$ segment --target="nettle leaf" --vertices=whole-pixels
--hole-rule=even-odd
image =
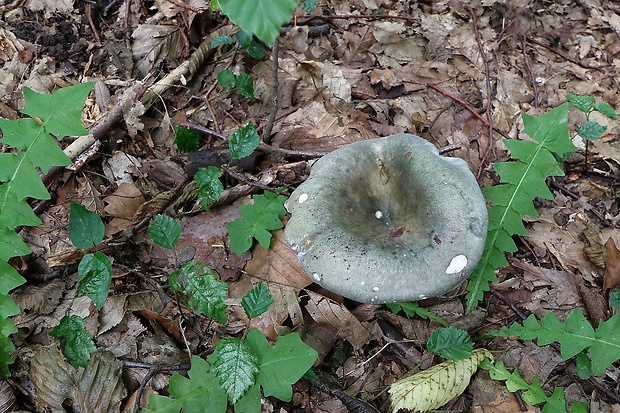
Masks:
[[[229,142],[229,149],[232,159],[240,159],[251,155],[258,146],[260,142],[260,138],[252,122],[242,128],[238,129],[233,133]]]
[[[568,93],[566,95],[567,100],[575,106],[579,110],[584,113],[588,113],[593,110],[593,106],[596,99],[592,96],[586,95],[579,95]]]
[[[485,248],[478,264],[469,278],[467,300],[467,310],[472,311],[483,298],[484,292],[489,291],[489,283],[497,279],[495,270],[509,265],[505,257],[505,252],[514,252],[518,249],[512,239],[512,235],[528,235],[521,219],[525,216],[538,216],[533,201],[537,197],[553,200],[553,196],[547,187],[545,179],[550,176],[562,176],[563,172],[557,160],[576,150],[570,139],[568,132],[568,102],[538,117],[523,115],[524,128],[523,132],[530,136],[535,142],[511,140],[504,141],[516,161],[495,163],[494,168],[500,176],[501,184],[490,188],[484,188],[483,193],[492,205],[488,212],[489,224]]]
[[[108,295],[112,276],[112,268],[110,260],[106,255],[100,252],[93,254],[87,254],[83,257],[78,266],[78,278],[79,284],[77,290],[77,296],[87,295],[95,304],[98,309],[101,309]]]
[[[608,118],[613,120],[617,120],[618,119],[617,114],[612,106],[604,102],[596,102],[594,106],[594,110],[602,114]]]
[[[62,317],[59,325],[50,330],[50,335],[60,340],[62,345],[63,353],[67,358],[73,367],[86,367],[90,358],[90,354],[96,351],[96,347],[94,343],[91,335],[86,328],[84,320],[80,317],[76,315],[71,315]]]
[[[529,340],[537,339],[539,347],[556,341],[560,343],[562,359],[567,360],[585,350],[590,354],[592,374],[597,375],[601,373],[613,363],[620,359],[620,314],[615,315],[606,321],[601,322],[596,331],[587,320],[580,309],[575,309],[564,322],[559,321],[552,312],[548,313],[539,323],[533,314],[525,320],[522,325],[516,323],[507,328],[503,328],[494,334],[498,336],[507,336],[514,335]]]
[[[235,86],[241,95],[249,99],[254,99],[254,93],[253,80],[250,74],[245,73],[241,73],[235,76]]]
[[[433,331],[427,343],[427,349],[431,352],[438,354],[447,359],[455,361],[469,357],[470,357],[473,348],[473,344],[469,335],[466,331],[451,326],[446,328],[439,328]]]
[[[218,274],[206,266],[201,262],[192,261],[187,262],[180,268],[170,274],[169,279],[170,286],[185,297],[186,303],[197,314],[203,314],[223,324],[226,323],[227,317],[225,301],[227,297],[228,285],[224,282],[220,280]]]
[[[223,13],[227,15],[232,21],[246,31],[255,34],[258,38],[269,46],[273,44],[274,39],[279,35],[281,26],[292,18],[294,9],[297,5],[297,0],[260,0],[249,4],[244,0],[219,0],[219,4]]]
[[[267,311],[270,305],[274,303],[273,297],[272,297],[266,284],[261,282],[253,288],[242,298],[241,303],[249,320],[256,317]]]
[[[194,355],[191,360],[191,368],[188,373],[188,378],[176,373],[171,378],[169,384],[168,391],[174,398],[153,394],[149,396],[148,408],[140,411],[151,413],[176,413],[180,411],[196,413],[225,413],[227,405],[226,393],[217,380],[214,374],[211,373],[211,366],[204,360]]]
[[[297,332],[287,334],[279,337],[274,345],[270,347],[264,335],[258,329],[252,329],[243,341],[256,357],[259,372],[256,384],[262,386],[264,397],[273,396],[285,402],[292,401],[292,385],[298,381],[312,366],[319,356],[316,350],[304,343]],[[254,411],[260,411],[260,394],[257,400],[259,409]],[[258,388],[256,388],[253,394],[258,394]]]
[[[105,232],[105,226],[98,214],[87,209],[78,203],[71,201],[70,206],[70,215],[69,230],[70,238],[74,246],[82,249],[86,249],[102,242]]]
[[[599,139],[605,132],[608,126],[604,126],[592,121],[588,121],[581,125],[576,133],[584,139],[591,141]]]
[[[163,214],[157,214],[151,221],[148,228],[150,236],[157,245],[167,249],[172,249],[175,247],[179,240],[181,232],[181,226],[179,222],[168,216]]]
[[[175,129],[175,138],[174,143],[181,152],[190,152],[197,151],[200,147],[201,134],[193,130],[178,126]]]
[[[225,225],[229,235],[231,247],[235,254],[240,255],[251,248],[254,238],[257,239],[263,248],[268,249],[270,244],[271,236],[270,230],[280,229],[284,226],[279,218],[287,213],[284,207],[285,197],[271,192],[265,192],[264,195],[253,195],[254,205],[244,205],[240,207],[240,212],[243,219],[237,219]]]
[[[226,391],[229,399],[233,404],[237,402],[242,395],[252,386],[256,383],[256,379],[259,371],[256,357],[250,349],[239,339],[234,338],[219,341],[213,354],[208,357],[212,364],[212,369],[216,376],[220,384]]]
[[[208,212],[212,203],[219,200],[224,188],[220,180],[222,173],[221,169],[214,166],[210,166],[206,168],[200,168],[194,177],[194,181],[199,185],[195,192],[197,194],[199,203],[203,209]]]
[[[437,323],[447,328],[448,323],[442,318],[435,313],[425,308],[419,306],[419,302],[407,302],[405,303],[386,303],[387,307],[395,314],[402,310],[410,317],[418,316],[424,319],[428,319]]]
[[[468,358],[455,361],[449,360],[434,366],[428,369],[401,379],[392,384],[388,390],[392,403],[392,412],[396,413],[401,409],[424,412],[438,408],[444,405],[454,398],[462,394],[469,383],[471,377],[476,371],[479,364],[487,358],[493,359],[492,353],[485,349],[475,349]]]
[[[541,386],[539,379],[537,378],[530,384],[522,378],[518,370],[516,370],[512,373],[509,372],[502,361],[494,364],[488,360],[483,360],[479,367],[490,372],[490,377],[495,380],[505,381],[507,389],[512,392],[521,391],[522,398],[530,405],[545,403],[541,412],[566,413],[566,404],[563,387],[556,387],[552,395],[548,397]]]

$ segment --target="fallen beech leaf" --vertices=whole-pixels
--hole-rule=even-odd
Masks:
[[[397,381],[390,386],[389,391],[392,402],[392,413],[396,413],[400,409],[425,412],[442,406],[462,393],[468,385],[471,377],[476,371],[480,362],[486,358],[493,360],[492,354],[487,349],[474,349],[470,357],[456,361],[446,361],[430,368]]]
[[[603,278],[603,294],[620,284],[620,252],[616,246],[614,240],[610,237],[605,244],[607,257],[605,271]]]

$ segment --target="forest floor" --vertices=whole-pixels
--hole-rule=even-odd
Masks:
[[[50,369],[35,366],[42,353],[59,365],[56,342],[48,333],[67,312],[82,316],[100,351],[107,351],[125,363],[122,373],[123,405],[130,409],[139,385],[149,371],[131,364],[174,366],[188,364],[188,352],[205,358],[222,338],[244,335],[249,323],[238,302],[257,282],[266,282],[275,301],[269,311],[251,322],[270,340],[294,330],[320,354],[314,368],[328,388],[365,401],[383,413],[390,410],[386,388],[414,367],[426,368],[440,361],[425,349],[437,322],[390,312],[385,306],[355,303],[321,289],[306,277],[278,229],[268,251],[258,245],[239,257],[231,251],[224,224],[239,217],[239,207],[266,188],[296,188],[307,176],[310,155],[328,152],[352,142],[404,132],[413,133],[465,160],[483,188],[498,183],[493,163],[510,159],[503,137],[522,138],[522,113],[539,116],[565,102],[567,93],[592,96],[617,108],[620,103],[620,7],[615,1],[410,1],[378,0],[320,1],[310,16],[298,10],[294,21],[282,29],[278,54],[279,108],[271,126],[272,54],[268,48],[262,60],[246,55],[236,45],[214,48],[191,78],[178,78],[146,107],[139,103],[143,92],[188,59],[203,40],[234,33],[238,28],[208,9],[209,1],[109,1],[7,0],[0,8],[0,116],[15,120],[23,106],[23,87],[42,93],[89,80],[97,81],[82,117],[87,129],[97,128],[97,146],[76,171],[64,170],[46,181],[54,198],[37,209],[44,225],[20,231],[34,254],[11,262],[29,282],[12,293],[22,312],[13,320],[20,331],[12,336],[17,349],[7,392],[16,394],[19,410],[45,411],[44,387],[64,386]],[[565,176],[549,179],[555,200],[537,202],[539,216],[526,219],[527,236],[515,238],[520,250],[509,256],[510,267],[501,269],[493,289],[473,312],[465,313],[464,288],[447,296],[424,301],[419,304],[475,337],[518,320],[510,305],[539,318],[552,311],[561,319],[580,306],[594,324],[607,318],[613,312],[602,289],[606,265],[618,269],[619,254],[609,254],[610,238],[620,245],[619,146],[618,123],[593,116],[608,128],[602,139],[589,144],[586,163],[584,146],[564,164]],[[548,394],[563,385],[567,399],[588,402],[590,413],[619,412],[620,368],[617,362],[596,378],[600,388],[578,377],[573,362],[564,360],[556,349],[513,338],[487,339],[483,344],[511,369],[516,368],[529,383],[538,378]],[[179,256],[206,262],[229,286],[228,322],[224,325],[187,310],[167,287],[167,279],[178,257],[155,245],[139,222],[161,212],[180,220],[183,229],[178,248]],[[68,228],[70,201],[75,201],[104,217],[107,240],[114,240],[131,228],[134,236],[106,247],[114,265],[111,291],[101,312],[85,297],[76,297],[76,268],[82,253],[71,245]],[[273,125],[267,143],[274,149],[225,175],[224,185],[231,195],[206,213],[186,186],[197,167],[221,163],[226,153],[225,138],[251,121],[260,134]],[[526,405],[485,372],[478,372],[463,395],[450,402],[444,410],[486,412],[538,411]],[[302,380],[294,386],[293,401],[285,403],[270,397],[263,399],[263,412],[347,412],[340,399]],[[216,75],[224,69],[251,74],[254,82],[254,100],[219,85]],[[214,131],[203,135],[201,152],[183,155],[175,144],[175,128],[180,125]],[[149,392],[166,394],[170,373],[159,373],[148,382]],[[586,117],[571,108],[569,126],[572,134]],[[110,121],[109,111],[124,105],[122,121]]]

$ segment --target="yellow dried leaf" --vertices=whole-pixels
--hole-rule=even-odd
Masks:
[[[474,349],[470,357],[456,361],[446,361],[421,372],[397,381],[391,385],[389,391],[392,402],[392,413],[396,413],[401,408],[424,412],[441,407],[454,398],[460,395],[468,385],[471,377],[476,371],[480,362],[486,358],[493,360],[492,354],[487,349]]]

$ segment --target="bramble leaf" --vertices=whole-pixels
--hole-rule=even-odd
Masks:
[[[243,219],[237,219],[225,225],[229,235],[231,247],[235,254],[240,255],[251,248],[253,241],[253,237],[257,239],[263,248],[268,249],[270,244],[271,234],[269,231],[279,229],[284,226],[279,218],[287,213],[284,207],[285,197],[271,192],[265,192],[264,195],[253,195],[254,205],[244,205],[240,207],[240,212]]]
[[[171,273],[169,277],[170,286],[176,291],[180,292],[185,297],[187,305],[194,310],[195,314],[203,314],[221,323],[226,323],[227,317],[225,301],[227,297],[228,286],[225,282],[221,281],[216,273],[201,262],[189,261],[180,268]]]
[[[242,298],[241,303],[249,320],[256,317],[267,311],[269,306],[274,303],[274,301],[265,283],[261,282],[253,288]]]
[[[70,206],[70,215],[69,230],[70,238],[74,246],[82,249],[86,249],[102,242],[105,231],[105,226],[98,214],[87,209],[78,203],[71,201]]]
[[[241,95],[249,99],[254,99],[254,86],[252,76],[246,73],[241,73],[235,76],[235,86]]]
[[[566,95],[567,100],[575,106],[579,110],[587,114],[592,111],[595,100],[594,96],[586,95],[579,95],[568,93]]]
[[[83,257],[78,266],[78,279],[79,283],[76,294],[79,296],[86,295],[93,301],[100,311],[108,295],[112,276],[112,268],[110,260],[105,254],[98,251],[94,254],[87,254]]]
[[[608,104],[605,102],[596,102],[594,106],[594,110],[602,114],[608,118],[613,120],[617,120],[618,119],[617,114],[612,106]]]
[[[90,358],[90,354],[96,351],[96,347],[94,343],[91,335],[86,328],[84,320],[80,316],[74,315],[62,317],[59,325],[50,330],[50,335],[62,341],[63,354],[65,355],[73,367],[86,367]]]
[[[240,340],[235,338],[219,341],[214,353],[208,357],[212,364],[212,369],[220,384],[226,391],[229,399],[233,404],[237,402],[242,395],[252,386],[256,383],[256,379],[259,371],[256,357],[250,349]]]
[[[209,211],[210,207],[212,203],[219,200],[224,188],[219,178],[222,176],[222,170],[214,166],[210,166],[206,168],[200,168],[193,179],[199,187],[195,191],[198,197],[199,204],[200,204],[204,211]]]
[[[200,146],[201,134],[193,130],[178,126],[175,129],[175,138],[174,143],[181,152],[190,152],[197,151]]]
[[[168,216],[163,214],[159,214],[153,218],[148,228],[150,236],[157,245],[167,249],[172,249],[175,247],[179,240],[181,232],[181,226],[179,222]]]
[[[469,335],[466,331],[465,331],[452,326],[445,328],[439,328],[433,331],[427,343],[427,349],[431,352],[438,354],[447,359],[455,361],[470,357],[473,348],[473,344]]]
[[[605,132],[608,126],[604,126],[592,121],[588,121],[581,125],[576,133],[584,139],[591,141],[599,139]]]
[[[258,146],[260,142],[260,138],[252,122],[242,128],[238,129],[233,133],[229,142],[229,149],[232,159],[240,159],[251,155]]]
[[[546,185],[545,179],[549,176],[559,176],[564,175],[556,159],[561,159],[567,154],[576,150],[570,139],[568,132],[568,102],[538,117],[523,115],[524,127],[523,132],[530,136],[535,142],[513,140],[504,142],[510,150],[515,161],[495,163],[494,168],[499,174],[502,184],[483,189],[483,193],[492,205],[488,212],[489,224],[485,248],[477,266],[469,278],[467,300],[467,311],[472,311],[489,288],[489,283],[497,279],[495,269],[509,265],[503,254],[516,251],[517,247],[512,239],[512,235],[526,235],[527,232],[522,222],[523,215],[538,216],[533,202],[536,196],[552,200],[553,196]]]

